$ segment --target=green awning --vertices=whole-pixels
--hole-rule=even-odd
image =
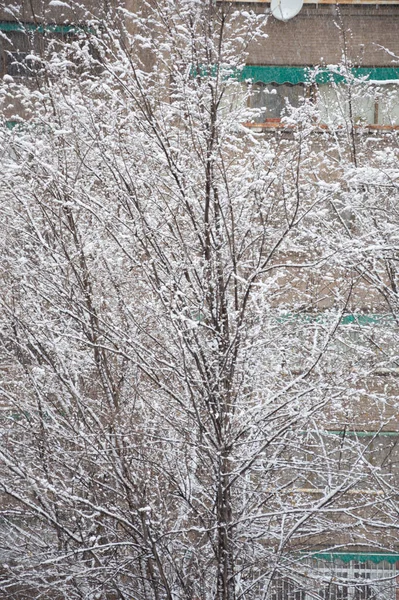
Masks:
[[[394,316],[391,314],[379,314],[373,313],[369,314],[359,313],[352,313],[341,316],[340,325],[350,325],[367,326],[372,325],[385,327],[394,325]],[[324,323],[336,318],[336,314],[325,313],[321,312],[315,313],[281,313],[276,316],[276,321],[280,323],[284,323],[292,321],[298,321],[302,323]]]
[[[357,553],[355,552],[351,553],[338,552],[334,553],[316,553],[311,555],[311,557],[332,562],[336,560],[339,560],[345,563],[348,563],[352,561],[363,563],[370,561],[374,563],[379,563],[385,561],[392,564],[399,562],[399,554],[387,553]]]
[[[394,318],[392,314],[367,314],[358,313],[354,314],[347,314],[342,317],[341,323],[345,325],[349,325],[353,324],[362,326],[373,325],[387,325],[393,324]]]
[[[250,80],[257,83],[259,82],[267,84],[271,83],[282,84],[286,83],[295,84],[305,83],[308,79],[308,68],[304,67],[290,67],[246,65],[240,73],[241,80]]]
[[[19,123],[18,121],[9,120],[5,122],[5,124],[6,128],[10,130],[14,129]]]
[[[243,81],[250,80],[254,82],[284,84],[284,83],[295,84],[306,83],[309,79],[313,67],[266,66],[252,65],[247,65],[240,70],[240,77]],[[366,77],[373,81],[399,80],[399,67],[360,67],[351,69],[354,76],[359,77]],[[330,69],[318,69],[315,78],[316,83],[327,83],[331,81],[338,82],[344,81],[344,76]]]
[[[0,31],[5,32],[32,32],[32,31],[40,33],[54,33],[61,34],[76,33],[85,31],[89,31],[87,27],[82,26],[70,25],[45,24],[24,23],[20,22],[0,21]]]
[[[327,430],[323,433],[326,435],[337,435],[343,437],[368,438],[392,437],[397,438],[399,437],[399,431],[387,431],[383,430],[373,431],[361,431],[353,430],[349,431],[345,430]]]

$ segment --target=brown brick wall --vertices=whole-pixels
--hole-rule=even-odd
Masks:
[[[29,22],[46,22],[62,24],[72,22],[79,22],[85,19],[86,13],[86,9],[90,10],[96,16],[100,16],[101,13],[108,4],[107,0],[83,0],[79,3],[75,2],[71,3],[72,7],[64,6],[50,6],[50,0],[18,0],[15,2],[0,2],[0,20],[9,21],[13,21],[13,14],[18,20]],[[9,9],[10,4],[17,8],[15,12],[11,13]],[[62,0],[67,5],[69,0]]]
[[[356,64],[367,66],[393,66],[393,57],[380,48],[384,46],[399,57],[399,5],[351,5],[341,5],[338,14],[336,5],[305,5],[299,15],[286,23],[277,20],[270,15],[266,27],[266,31],[269,37],[259,45],[250,47],[248,64],[277,65],[313,65],[322,63],[333,64],[340,61],[343,49],[343,34],[337,26],[341,22],[346,35],[350,59]],[[269,9],[268,5],[236,4],[240,6],[254,8],[258,13]]]
[[[316,4],[306,4],[296,17],[285,23],[281,22],[270,16],[266,25],[266,31],[269,37],[260,44],[251,46],[248,60],[248,64],[273,65],[312,65],[322,63],[337,63],[341,60],[343,45],[342,33],[336,25],[341,21],[347,37],[350,59],[355,63],[370,66],[392,66],[393,57],[385,52],[381,46],[399,56],[399,5],[340,5],[339,12],[336,5]],[[48,0],[17,0],[18,18],[22,21],[32,22],[37,21],[64,23],[82,21],[85,17],[85,9],[62,7],[51,7]],[[90,10],[94,16],[99,16],[109,2],[105,0],[85,0],[80,4]],[[251,9],[261,13],[269,10],[269,3],[248,3],[234,2],[234,9]],[[13,20],[12,15],[6,9],[6,4],[0,3],[0,20]],[[140,6],[140,0],[126,0],[126,6],[132,10]],[[222,8],[232,5],[220,4]]]

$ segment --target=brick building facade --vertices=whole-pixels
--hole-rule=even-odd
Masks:
[[[259,87],[259,99],[254,106],[264,111],[254,125],[261,130],[273,131],[286,126],[280,122],[286,96],[295,102],[306,92],[308,68],[336,65],[342,60],[344,50],[346,63],[361,75],[368,75],[394,92],[399,81],[399,3],[313,3],[307,2],[297,16],[286,23],[269,16],[266,26],[268,37],[259,44],[250,47],[243,80]],[[343,449],[354,438],[363,440],[366,453],[392,475],[394,484],[398,485],[399,467],[399,423],[397,413],[395,367],[389,372],[381,372],[365,383],[358,395],[356,406],[348,402],[335,411],[327,410],[323,417],[326,436],[331,440],[325,445],[333,452],[337,452],[337,439]],[[309,569],[330,572],[331,580],[338,578],[340,583],[317,592],[325,600],[398,600],[399,544],[396,553],[381,552],[378,536],[362,534],[358,538],[342,535],[340,541],[341,551],[330,553],[325,550],[328,540],[314,540],[314,557],[309,559]],[[75,27],[84,27],[86,22],[86,9],[74,9],[38,0],[34,2],[21,2],[19,11],[5,7],[0,8],[0,31],[6,35],[0,38],[0,74],[15,77],[34,77],[35,67],[28,57],[32,48],[40,50],[48,37],[54,39],[72,35]],[[384,113],[375,105],[358,108],[360,118],[372,127],[394,129],[399,125],[399,92],[391,108],[391,112]],[[313,595],[290,581],[281,579],[272,592],[272,600],[309,600]],[[318,494],[317,483],[305,478],[295,493],[309,496]],[[269,4],[265,2],[235,2],[236,8],[245,10],[249,8],[261,13],[269,10]],[[9,123],[24,112],[21,107],[6,106],[4,114],[5,121]],[[86,1],[86,7],[97,16],[108,2]],[[369,586],[344,585],[343,581],[347,578],[372,581]],[[383,413],[374,403],[373,397],[386,394]],[[269,109],[270,90],[281,101]],[[319,93],[328,99],[329,81]],[[395,545],[395,535],[389,530],[390,546]],[[370,491],[378,495],[378,488]],[[315,443],[308,440],[309,448]]]
[[[299,14],[288,22],[282,22],[270,17],[267,24],[268,37],[260,47],[251,49],[249,59],[251,64],[290,65],[307,66],[323,64],[338,64],[342,58],[343,46],[343,35],[345,31],[349,58],[354,66],[375,67],[392,66],[392,54],[386,53],[385,48],[398,57],[399,51],[398,27],[399,23],[399,5],[391,4],[323,4],[309,4],[305,4]],[[256,5],[256,11],[265,10],[266,4]]]

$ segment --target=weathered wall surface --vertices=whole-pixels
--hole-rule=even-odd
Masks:
[[[384,47],[399,57],[399,4],[341,4],[338,9],[335,4],[305,4],[299,15],[285,23],[269,17],[266,28],[269,37],[260,44],[250,48],[248,63],[262,65],[313,65],[322,63],[333,64],[341,60],[344,44],[343,31],[347,42],[349,57],[354,63],[366,66],[392,66],[393,57],[384,50]],[[62,24],[83,22],[87,17],[87,10],[95,17],[99,17],[109,4],[109,0],[84,0],[84,2],[61,5],[53,5],[47,0],[18,0],[10,11],[11,3],[0,3],[0,20],[7,21],[19,20],[27,22],[46,22]],[[235,9],[256,10],[259,14],[269,11],[269,3],[235,2],[223,5]],[[141,5],[140,0],[126,0],[125,5],[130,10],[135,10]]]
[[[285,23],[269,17],[266,28],[269,37],[259,45],[250,48],[248,64],[271,65],[298,65],[333,64],[341,61],[344,45],[344,31],[348,49],[348,58],[356,64],[367,66],[393,66],[393,57],[382,48],[386,48],[399,57],[399,5],[341,5],[338,10],[336,5],[318,5],[305,5],[299,15]],[[262,12],[269,9],[267,4],[243,4],[236,5]]]
[[[67,0],[59,0],[59,5],[55,2],[53,6],[50,0],[18,0],[15,2],[8,2],[0,3],[0,20],[9,21],[18,20],[26,22],[45,22],[63,24],[80,22],[86,18],[88,10],[97,16],[110,4],[107,0],[85,0],[81,2],[72,2],[69,4]]]

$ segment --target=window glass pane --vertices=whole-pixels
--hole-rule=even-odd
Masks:
[[[397,574],[396,563],[391,564],[385,561],[378,562],[357,560],[345,561],[334,558],[334,560],[312,559],[303,561],[296,571],[288,573],[278,572],[274,575],[269,588],[270,593],[268,597],[273,600],[396,600],[396,580]]]
[[[352,117],[355,124],[373,124],[375,117],[375,102],[374,95],[369,93],[363,93],[362,87],[351,89],[352,98],[350,96],[348,87],[344,85],[339,85],[335,86],[328,84],[319,86],[317,97],[317,102],[320,113],[320,121],[330,126],[336,126],[341,125],[346,122],[352,113]]]
[[[250,99],[250,108],[262,109],[260,113],[254,120],[259,123],[266,121],[268,119],[278,119],[283,116],[286,106],[298,107],[302,98],[304,97],[304,90],[305,88],[303,84],[294,85],[290,84],[267,84],[257,83],[252,86],[253,93]]]
[[[399,125],[399,82],[397,83],[385,84],[380,87],[380,97],[378,101],[378,124],[385,125]]]
[[[223,114],[226,115],[232,111],[236,110],[245,106],[245,103],[247,91],[247,87],[242,83],[236,82],[229,82],[226,86],[221,102],[220,107]]]
[[[12,76],[32,76],[37,73],[40,68],[41,64],[39,59],[32,58],[32,56],[27,53],[23,52],[11,52],[7,53],[6,64],[6,73]]]
[[[306,596],[306,600],[310,600],[311,597],[317,597],[326,600],[396,600],[396,579],[397,575],[396,564],[391,564],[385,561],[378,562],[353,560],[349,562],[338,560],[331,562],[320,560],[311,560],[310,564],[314,569],[315,582],[312,586],[311,579]]]
[[[9,32],[3,38],[3,72],[14,77],[31,76],[37,74],[41,67],[41,62],[38,57],[42,49],[43,35],[36,32],[31,32],[27,33],[21,32]]]

